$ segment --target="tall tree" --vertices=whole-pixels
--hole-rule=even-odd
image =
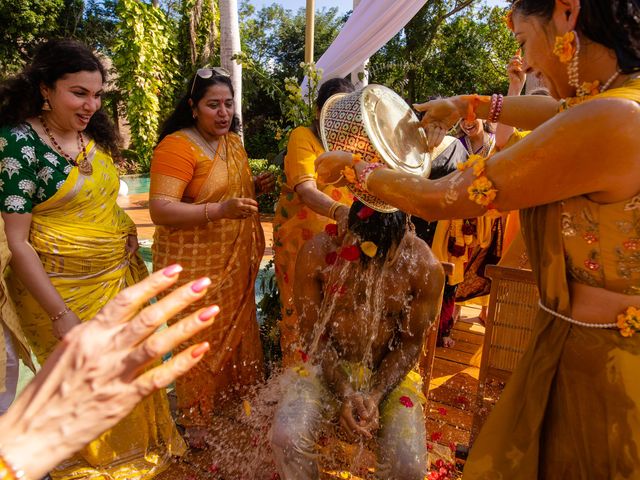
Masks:
[[[219,0],[220,14],[220,51],[221,65],[230,72],[235,94],[235,109],[236,113],[242,122],[242,64],[235,61],[234,56],[241,54],[240,34],[238,10],[237,0]]]

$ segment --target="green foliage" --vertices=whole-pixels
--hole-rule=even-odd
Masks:
[[[265,159],[249,159],[249,165],[253,175],[258,175],[265,172],[271,172],[277,179],[276,185],[273,192],[258,196],[259,212],[267,214],[273,214],[275,211],[275,206],[278,200],[280,193],[281,177],[282,179],[283,172],[281,168],[275,165],[269,163],[269,161]]]
[[[32,55],[37,45],[50,36],[54,35],[59,30],[58,17],[65,7],[65,0],[2,0],[0,4],[0,77],[18,71]]]
[[[274,261],[270,260],[260,272],[258,279],[258,293],[262,296],[257,305],[259,318],[261,320],[260,327],[260,334],[267,371],[267,376],[276,369],[281,362],[282,356],[280,345],[280,335],[279,322],[282,318],[280,297],[274,273]]]
[[[157,139],[159,122],[162,112],[161,100],[164,94],[173,104],[172,94],[175,88],[174,73],[180,66],[174,56],[174,25],[160,9],[136,0],[119,0],[117,9],[117,13],[120,21],[118,25],[118,38],[114,45],[114,64],[118,73],[117,84],[120,90],[127,92],[125,99],[125,107],[131,131],[131,146],[138,153],[143,170],[148,170],[154,145]]]
[[[305,13],[303,8],[294,13],[275,3],[258,11],[245,0],[240,7],[241,37],[243,54],[237,58],[243,65],[243,108],[245,121],[244,128],[247,151],[251,157],[272,158],[286,145],[287,133],[295,124],[310,124],[316,110],[308,105],[304,120],[299,116],[305,108],[298,100],[292,102],[289,97],[292,92],[285,89],[285,80],[290,77],[289,83],[298,85],[305,74],[301,65],[304,60]],[[316,12],[315,35],[315,59],[319,58],[335,38],[346,20],[338,15],[337,9],[323,9]],[[311,99],[315,98],[312,92]]]
[[[481,93],[506,92],[508,81],[505,69],[509,59],[517,49],[517,43],[503,21],[504,9],[498,7],[475,9],[464,7],[465,3],[458,0],[435,0],[428,2],[404,29],[370,60],[371,82],[384,84],[400,93],[410,102],[423,101],[431,96],[444,96],[474,92]]]

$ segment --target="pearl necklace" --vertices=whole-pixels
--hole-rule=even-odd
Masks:
[[[574,319],[570,317],[565,316],[547,307],[539,299],[538,303],[539,307],[546,312],[556,317],[576,325],[589,328],[595,328],[604,329],[617,328],[617,323],[609,323],[605,324],[581,322]]]
[[[49,139],[56,150],[69,164],[78,168],[80,173],[85,176],[91,176],[93,172],[93,169],[88,157],[85,146],[83,137],[81,132],[77,132],[78,145],[82,154],[82,158],[78,163],[68,154],[63,150],[56,140],[49,128],[43,116],[40,114],[39,119]]]
[[[495,136],[493,134],[489,134],[489,142],[483,142],[482,146],[475,152],[473,150],[472,144],[466,135],[462,139],[469,156],[476,154],[482,156],[486,156],[490,153],[493,148],[495,140]]]

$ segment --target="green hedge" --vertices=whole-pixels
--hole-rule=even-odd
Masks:
[[[276,165],[270,164],[268,160],[264,159],[249,159],[249,163],[251,170],[254,175],[258,175],[266,171],[273,173],[276,177],[276,186],[273,192],[261,195],[258,197],[259,211],[262,213],[273,214],[275,211],[275,206],[278,200],[280,193],[280,186],[283,173],[282,169]]]

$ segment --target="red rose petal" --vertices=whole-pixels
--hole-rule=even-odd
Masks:
[[[408,408],[410,408],[414,406],[413,402],[410,397],[406,396],[401,396],[399,400],[402,405]]]
[[[298,349],[297,352],[299,356],[303,363],[307,363],[308,359],[308,354],[302,350]]]
[[[330,236],[337,236],[338,234],[338,228],[337,224],[333,223],[330,223],[325,226],[325,233],[329,235]]]
[[[348,261],[354,262],[359,260],[360,254],[360,250],[357,245],[347,246],[342,248],[339,254],[340,257]]]
[[[431,441],[435,442],[439,441],[442,437],[442,432],[432,432],[430,436]]]
[[[357,215],[360,220],[365,220],[373,215],[376,212],[368,206],[364,206],[358,211]]]
[[[444,416],[447,415],[447,409],[443,407],[439,407],[437,410],[439,414]]]

